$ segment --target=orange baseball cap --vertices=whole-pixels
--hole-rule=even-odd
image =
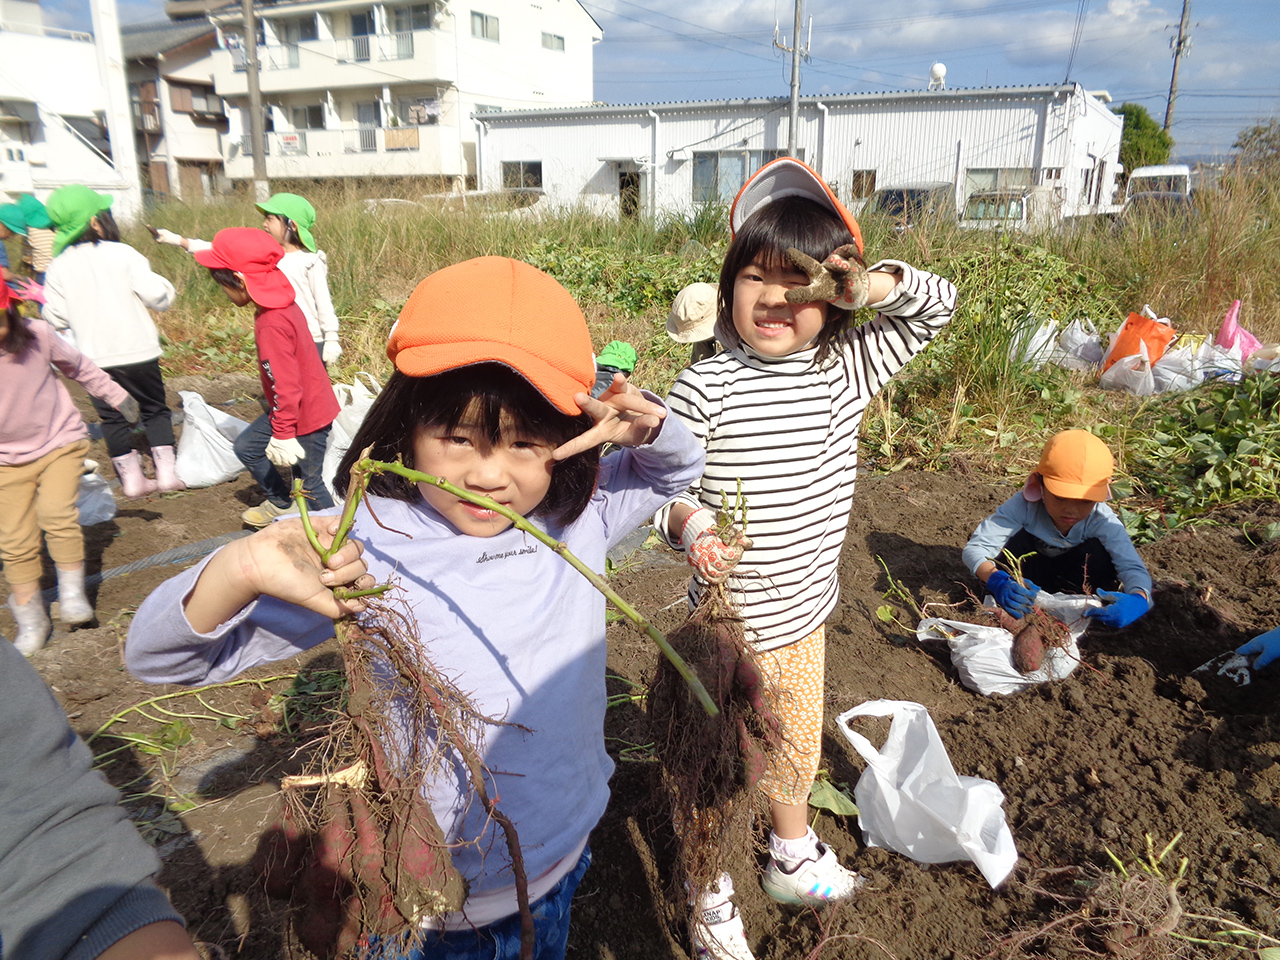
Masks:
[[[834,193],[818,174],[802,162],[790,157],[782,157],[763,166],[744,185],[735,199],[730,216],[731,233],[735,234],[750,216],[772,201],[791,196],[805,197],[831,209],[842,220],[854,239],[859,255],[863,254],[864,246],[860,228],[855,218],[836,197]]]
[[[481,362],[502,362],[524,377],[560,411],[575,416],[582,413],[573,395],[590,392],[596,376],[586,319],[570,293],[551,276],[524,262],[492,256],[465,261],[439,270],[419,283],[402,309],[388,339],[387,354],[399,371],[410,376],[427,376]]]
[[[1044,447],[1037,470],[1044,488],[1061,498],[1104,501],[1110,498],[1109,485],[1114,469],[1114,461],[1110,451],[1102,440],[1086,430],[1067,430],[1054,435]],[[1041,499],[1036,490],[1036,495],[1027,497],[1031,500]],[[1028,489],[1033,485],[1029,479]]]
[[[210,249],[196,251],[193,255],[196,261],[207,268],[226,268],[241,274],[245,287],[254,303],[262,307],[281,308],[295,302],[296,294],[291,282],[277,266],[285,251],[269,234],[260,229],[239,227],[220,230],[215,235]]]

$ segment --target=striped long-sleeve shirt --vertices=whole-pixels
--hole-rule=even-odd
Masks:
[[[722,491],[733,497],[740,479],[749,511],[747,531],[753,541],[727,584],[748,625],[757,648],[768,651],[805,638],[823,623],[838,599],[837,566],[846,531],[855,484],[859,425],[867,404],[883,385],[930,341],[951,318],[957,298],[954,286],[947,280],[896,261],[882,261],[870,269],[900,270],[900,281],[886,299],[872,306],[877,316],[849,332],[840,347],[821,367],[814,365],[816,347],[779,358],[763,357],[743,345],[691,366],[680,374],[667,399],[670,410],[686,422],[708,451],[702,480],[656,515],[655,526],[666,538],[668,513],[674,502],[719,509]],[[689,587],[690,604],[696,603],[703,585],[695,576]]]

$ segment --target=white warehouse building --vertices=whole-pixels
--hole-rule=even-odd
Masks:
[[[1112,211],[1123,119],[1109,110],[1110,95],[1072,83],[1046,86],[959,89],[801,97],[796,140],[798,157],[816,168],[850,206],[879,188],[941,181],[953,184],[958,210],[973,191],[1012,188],[1043,188],[1061,217]],[[687,214],[704,202],[731,202],[742,182],[764,163],[786,153],[790,101],[782,98],[524,110],[475,114],[481,190],[541,188],[550,207],[580,207],[611,215]]]

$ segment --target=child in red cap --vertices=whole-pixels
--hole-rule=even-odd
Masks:
[[[334,635],[331,618],[361,611],[361,602],[336,600],[330,588],[395,581],[437,672],[468,694],[479,715],[503,721],[484,728],[481,758],[500,794],[499,807],[518,827],[539,960],[564,960],[572,896],[591,859],[587,839],[606,806],[614,764],[605,748],[605,614],[603,597],[562,558],[499,514],[434,486],[379,473],[355,514],[353,537],[324,567],[299,522],[287,519],[225,546],[204,563],[166,582],[143,603],[132,623],[126,654],[129,670],[148,682],[217,683],[253,665],[297,655]],[[420,283],[400,313],[387,348],[396,370],[371,406],[335,476],[340,489],[366,447],[377,461],[397,460],[524,514],[596,572],[604,571],[607,551],[702,473],[703,458],[696,439],[655,397],[619,378],[596,400],[588,394],[596,378],[586,320],[570,294],[554,279],[523,262],[487,256],[445,268]],[[500,829],[449,762],[422,787],[469,892],[462,910],[423,919],[421,947],[410,952],[385,941],[372,950],[381,958],[514,960],[520,955],[521,925],[510,859]],[[328,914],[294,923],[305,947],[322,956],[340,955],[348,944],[312,936],[342,927]],[[331,543],[338,517],[315,518],[321,544]],[[622,448],[601,457],[605,442]]]
[[[316,351],[290,281],[277,267],[284,251],[267,233],[249,228],[228,228],[216,233],[211,248],[194,254],[236,306],[256,305],[255,338],[260,378],[269,410],[243,431],[234,443],[237,456],[266,493],[268,499],[241,514],[245,523],[259,529],[292,508],[291,487],[275,468],[287,468],[301,478],[311,508],[327,508],[334,504],[320,475],[330,426],[341,410],[322,362]]]
[[[1146,613],[1151,605],[1152,581],[1125,528],[1106,503],[1114,465],[1110,451],[1100,439],[1086,430],[1067,430],[1054,435],[1044,447],[1037,470],[1030,475],[1023,488],[978,525],[963,551],[964,562],[1003,608],[1016,618],[1028,614],[1039,590],[1080,594],[1089,588],[1108,603],[1085,613],[1114,629],[1127,626]],[[1022,583],[996,565],[1010,560],[1019,557]]]

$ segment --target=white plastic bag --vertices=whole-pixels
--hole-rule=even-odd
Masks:
[[[334,491],[333,480],[336,472],[369,408],[382,388],[370,373],[359,371],[350,384],[334,383],[333,389],[341,407],[339,414],[331,426],[322,467],[322,478],[335,502],[343,502],[346,491]]]
[[[1093,370],[1101,364],[1104,352],[1096,328],[1089,320],[1075,319],[1065,328],[1059,337],[1057,347],[1054,353],[1054,360],[1058,365],[1070,370],[1083,371]]]
[[[88,526],[113,520],[117,513],[117,505],[107,480],[94,471],[81,476],[77,498],[78,521],[81,526]]]
[[[233,441],[249,426],[247,422],[209,406],[198,392],[180,391],[184,415],[183,428],[177,444],[176,467],[179,478],[189,487],[206,487],[233,480],[245,468],[234,452]]]
[[[1197,345],[1188,345],[1170,349],[1156,362],[1151,366],[1154,388],[1157,393],[1185,391],[1199,384],[1202,380]]]
[[[1146,344],[1142,342],[1139,354],[1122,358],[1114,362],[1100,377],[1099,384],[1103,389],[1126,392],[1138,396],[1146,396],[1155,393],[1155,384]]]
[[[967,860],[974,862],[993,889],[1011,873],[1018,855],[1002,809],[1003,794],[993,781],[956,774],[935,726],[924,705],[907,701],[878,700],[866,702],[838,716],[837,727],[868,764],[854,790],[865,844],[886,848],[927,864]],[[863,716],[892,718],[889,734],[880,750],[849,726],[849,719]]]
[[[1026,363],[1038,368],[1051,360],[1057,333],[1057,322],[1051,319],[1045,321],[1037,326],[1034,318],[1029,316],[1023,326],[1016,331],[1010,343],[1010,359],[1019,362]]]
[[[917,640],[946,639],[951,652],[952,662],[964,686],[985,696],[1014,694],[1051,680],[1063,679],[1074,671],[1079,662],[1078,640],[1082,637],[1089,623],[1083,612],[1090,607],[1102,605],[1096,598],[1081,595],[1055,594],[1041,591],[1036,595],[1035,604],[1066,624],[1070,634],[1070,642],[1063,648],[1047,647],[1041,669],[1029,674],[1022,674],[1014,667],[1012,659],[1013,635],[1002,627],[931,618],[921,621],[917,629]]]

